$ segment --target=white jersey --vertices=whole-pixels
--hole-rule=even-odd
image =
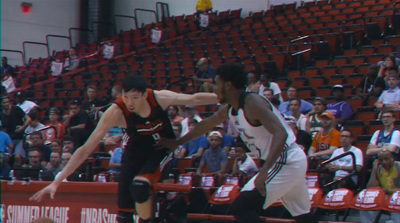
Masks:
[[[250,94],[255,94],[250,92],[246,92],[241,95],[239,104],[239,108],[237,112],[232,106],[228,110],[228,114],[229,118],[238,130],[241,137],[251,151],[259,155],[260,159],[266,160],[269,154],[273,136],[271,133],[266,130],[264,126],[254,126],[247,121],[246,115],[244,109],[244,104],[246,96]],[[268,100],[264,98],[265,102],[270,104],[272,111],[276,116],[287,131],[288,135],[286,142],[285,148],[289,148],[296,141],[296,137],[291,127],[287,124],[280,111],[273,106]]]

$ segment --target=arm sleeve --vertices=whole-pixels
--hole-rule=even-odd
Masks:
[[[375,132],[371,138],[370,143],[370,144],[375,145],[376,145],[377,139],[378,139],[378,135],[380,130],[379,130],[375,131]]]
[[[394,131],[392,136],[390,144],[397,145],[395,146],[400,147],[400,133],[397,129],[396,131]]]

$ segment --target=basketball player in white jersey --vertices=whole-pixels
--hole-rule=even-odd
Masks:
[[[261,159],[265,161],[258,174],[251,179],[243,188],[241,193],[232,205],[231,210],[240,223],[254,223],[263,222],[258,214],[262,208],[266,209],[281,197],[285,206],[298,222],[313,222],[309,213],[311,206],[305,181],[307,166],[306,156],[302,149],[295,143],[296,138],[292,130],[286,123],[282,115],[268,100],[257,94],[245,91],[247,82],[246,74],[242,66],[237,64],[224,64],[217,69],[216,84],[216,93],[221,104],[225,104],[213,115],[199,123],[194,129],[179,139],[164,139],[159,142],[159,146],[173,150],[179,145],[186,143],[204,134],[228,118],[232,121],[239,131],[242,139],[251,151],[257,153]]]

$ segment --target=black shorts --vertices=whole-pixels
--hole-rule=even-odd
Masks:
[[[172,156],[170,156],[164,151],[155,151],[153,155],[150,157],[145,158],[140,156],[135,156],[134,154],[125,152],[122,157],[121,164],[122,164],[119,178],[118,193],[118,206],[120,210],[133,211],[135,207],[135,202],[130,193],[129,189],[133,179],[137,176],[142,176],[147,178],[152,185],[167,177],[170,171],[171,165]]]

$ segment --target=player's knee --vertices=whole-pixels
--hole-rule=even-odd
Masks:
[[[118,211],[117,220],[118,223],[131,223],[135,222],[133,220],[133,212]]]
[[[142,180],[133,180],[131,186],[130,185],[130,190],[131,194],[136,202],[138,203],[142,203],[146,202],[149,198],[151,194],[150,193],[150,183]]]

